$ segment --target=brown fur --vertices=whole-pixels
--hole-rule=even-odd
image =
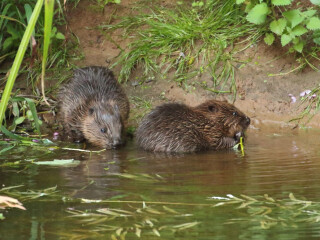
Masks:
[[[210,149],[216,150],[230,148],[239,142],[240,137],[244,136],[244,132],[250,124],[250,119],[234,106],[228,103],[214,100],[209,100],[195,107],[190,107],[183,104],[173,103],[164,104],[151,111],[142,121],[137,130],[137,142],[140,147],[148,151],[165,152],[192,152]]]
[[[114,77],[113,73],[109,69],[102,67],[97,67],[96,66],[79,69],[75,71],[73,79],[61,89],[59,93],[60,107],[61,114],[65,129],[67,134],[72,137],[75,141],[81,141],[84,139],[97,146],[109,149],[119,147],[124,141],[123,137],[124,129],[124,123],[127,119],[129,114],[129,101],[123,89]]]

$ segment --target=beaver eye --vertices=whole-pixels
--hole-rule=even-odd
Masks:
[[[100,130],[103,134],[104,132],[105,134],[106,130],[105,128],[101,128]]]
[[[232,114],[233,116],[237,116],[239,114],[237,112],[233,112]]]
[[[214,106],[210,105],[209,107],[208,105],[208,109],[211,113],[212,112],[215,110]]]
[[[94,109],[92,108],[89,109],[89,113],[91,116],[94,112]]]

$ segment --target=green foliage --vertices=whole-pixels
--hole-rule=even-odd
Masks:
[[[289,45],[291,50],[301,53],[303,53],[306,45],[310,40],[309,36],[311,35],[313,42],[319,45],[319,35],[316,31],[320,28],[320,18],[318,17],[319,13],[314,9],[309,9],[304,11],[300,9],[295,9],[292,4],[294,0],[270,0],[272,1],[262,0],[258,1],[252,0],[248,2],[236,0],[236,4],[241,4],[245,3],[248,13],[246,18],[250,23],[269,26],[264,39],[265,43],[269,45],[273,44],[275,40],[275,36],[279,37],[283,47]],[[320,1],[316,0],[310,2],[316,5],[320,5]],[[270,32],[274,33],[275,35],[271,34]],[[314,31],[312,35],[312,31]]]
[[[255,39],[260,36],[260,32],[251,24],[247,23],[239,7],[234,4],[234,0],[221,0],[217,1],[202,1],[206,4],[199,6],[199,0],[193,6],[185,6],[174,9],[160,8],[152,9],[151,14],[141,14],[134,16],[125,17],[120,22],[115,25],[109,25],[101,26],[102,29],[107,30],[123,29],[123,34],[124,38],[130,37],[134,39],[128,46],[127,51],[122,51],[117,62],[112,66],[121,65],[120,80],[128,80],[132,71],[138,65],[143,67],[144,71],[144,75],[139,83],[154,76],[154,73],[160,73],[164,78],[169,74],[173,74],[173,78],[182,85],[186,83],[186,80],[190,79],[205,72],[210,73],[214,82],[212,88],[207,90],[217,93],[222,92],[231,92],[235,91],[234,82],[234,71],[232,53],[233,43],[241,37],[250,36],[243,42],[249,44]]]
[[[262,3],[254,6],[249,12],[246,18],[247,18],[248,21],[255,24],[260,24],[264,23],[269,12],[269,8],[266,3]]]
[[[0,4],[0,63],[6,58],[10,56],[14,56],[18,48],[23,36],[23,34],[30,20],[31,15],[37,1],[31,0],[21,0],[17,1],[7,0],[2,0]],[[36,39],[43,36],[44,22],[44,16],[40,15],[35,28],[32,33],[32,36]],[[55,33],[54,31],[52,37],[57,41],[61,41],[61,39],[64,39],[64,35],[55,28]],[[55,25],[59,25],[65,22],[63,18],[57,17],[55,21]],[[62,8],[56,8],[55,14],[60,16],[62,11]],[[32,46],[30,43],[30,48],[28,52],[30,55],[32,51]],[[58,2],[61,0],[53,0]]]
[[[32,99],[21,97],[14,97],[10,99],[8,110],[8,116],[13,116],[13,120],[11,125],[7,129],[11,131],[16,131],[17,126],[28,121],[32,124],[32,128],[38,129],[37,130],[39,134],[40,132],[40,126],[42,123],[42,121],[38,119],[37,113],[34,101]]]
[[[267,33],[265,36],[264,40],[266,44],[271,45],[272,45],[273,41],[274,43],[275,38],[273,34],[271,33]]]
[[[1,127],[3,119],[4,119],[5,113],[12,89],[20,67],[26,50],[33,31],[34,31],[35,25],[40,14],[42,8],[43,2],[43,0],[38,0],[30,19],[30,20],[19,46],[19,49],[16,56],[8,78],[7,83],[2,96],[0,104],[0,127]]]
[[[271,3],[276,6],[281,6],[290,5],[292,1],[293,0],[271,0]]]

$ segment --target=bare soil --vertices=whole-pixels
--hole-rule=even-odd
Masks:
[[[234,104],[253,119],[251,128],[259,129],[267,125],[277,128],[282,127],[294,128],[297,123],[289,123],[290,119],[296,118],[302,109],[299,105],[299,93],[305,90],[314,88],[319,82],[319,73],[309,68],[299,71],[290,72],[299,65],[293,55],[288,55],[280,46],[267,46],[262,42],[241,52],[236,56],[238,59],[246,61],[250,59],[248,63],[240,65],[236,72],[237,96]],[[68,9],[68,28],[80,39],[80,46],[86,58],[76,63],[80,67],[91,65],[110,66],[121,52],[116,43],[125,49],[131,39],[123,39],[118,31],[111,34],[112,40],[96,27],[104,23],[113,23],[119,21],[112,16],[122,17],[132,13],[132,1],[122,0],[121,5],[107,5],[103,11],[98,12],[90,8],[91,1],[82,0],[77,7]],[[131,123],[136,124],[139,120],[139,116],[150,110],[141,105],[136,99],[143,99],[151,102],[152,108],[166,101],[177,101],[192,105],[196,105],[209,98],[226,98],[230,101],[230,96],[222,96],[208,91],[197,85],[185,89],[172,80],[155,80],[137,86],[135,82],[142,74],[141,69],[137,68],[124,86],[131,101]],[[210,74],[203,74],[192,81],[203,81],[210,82]],[[307,126],[320,127],[319,116],[315,116]],[[292,94],[298,98],[296,103],[292,103],[288,94]],[[112,70],[118,76],[121,65]],[[161,4],[167,4],[164,0]],[[277,75],[271,77],[271,73]]]

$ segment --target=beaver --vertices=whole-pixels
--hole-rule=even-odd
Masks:
[[[223,101],[209,100],[195,107],[190,107],[184,104],[176,103],[167,103],[157,107],[144,117],[138,128],[136,133],[137,143],[142,149],[157,152],[193,152],[211,149],[216,150],[230,148],[236,145],[240,141],[240,137],[244,137],[244,132],[250,124],[250,118],[248,117],[233,105]]]
[[[85,139],[94,145],[108,149],[120,147],[123,143],[124,123],[128,118],[129,112],[129,101],[124,91],[121,86],[115,78],[113,72],[107,68],[96,66],[91,66],[75,70],[74,75],[70,82],[61,88],[58,95],[60,103],[60,112],[65,130],[68,135],[72,137],[74,141],[82,141]]]

